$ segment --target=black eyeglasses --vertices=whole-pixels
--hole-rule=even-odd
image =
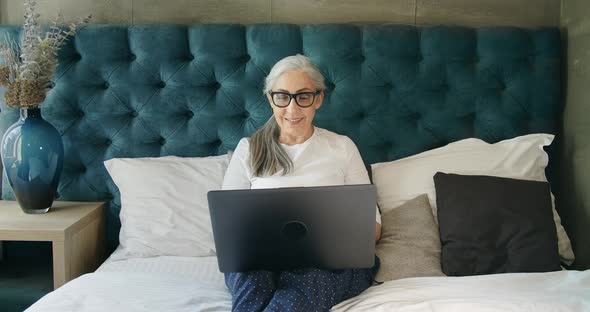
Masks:
[[[320,94],[322,90],[318,90],[314,92],[302,92],[293,94],[286,92],[278,92],[268,91],[274,105],[282,108],[287,107],[290,103],[292,99],[295,99],[296,104],[301,107],[305,108],[313,105],[316,96]]]

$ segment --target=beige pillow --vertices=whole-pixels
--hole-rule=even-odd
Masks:
[[[380,269],[375,279],[380,282],[410,277],[435,276],[444,276],[441,267],[441,248],[438,228],[434,219],[427,195],[423,194],[395,208],[381,207],[382,217],[382,236],[376,247],[376,252],[381,261]]]

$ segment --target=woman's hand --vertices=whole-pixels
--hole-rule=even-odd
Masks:
[[[379,241],[379,240],[381,236],[381,224],[377,223],[376,224],[376,242]]]

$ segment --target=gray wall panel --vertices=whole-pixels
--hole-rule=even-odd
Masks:
[[[307,23],[380,23],[384,22],[406,24],[448,24],[477,26],[482,25],[559,26],[560,0],[367,0],[173,0],[162,1],[156,0],[37,0],[40,12],[45,20],[53,16],[60,10],[70,19],[91,13],[95,16],[94,23],[136,24],[163,23],[191,24],[196,23]],[[22,24],[22,0],[0,0],[0,24]]]
[[[272,23],[327,23],[350,22],[362,23],[365,22],[387,22],[394,23],[413,24],[415,19],[415,0],[401,0],[397,1],[385,0],[369,0],[365,1],[351,0],[300,0],[296,1],[290,0],[272,0]]]
[[[417,0],[416,24],[453,24],[475,26],[498,25],[523,26],[555,26],[559,24],[560,1],[552,0],[518,0],[514,1],[498,0]]]
[[[170,0],[166,1],[156,0],[133,0],[133,24],[163,23],[191,24],[202,23],[239,23],[243,24],[260,23],[269,23],[271,18],[270,13],[270,0]]]
[[[560,180],[562,189],[558,203],[568,208],[560,211],[565,225],[568,230],[574,237],[574,249],[577,258],[576,267],[590,269],[590,121],[590,90],[589,86],[590,78],[590,0],[562,0],[561,21],[563,29],[565,60],[565,77],[567,82],[565,92],[565,105],[561,146]]]

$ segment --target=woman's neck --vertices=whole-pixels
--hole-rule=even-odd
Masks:
[[[279,139],[279,143],[289,145],[294,145],[303,143],[309,139],[310,138],[311,138],[314,133],[314,127],[312,126],[306,133],[305,135],[299,136],[295,136],[283,133],[280,134]]]

